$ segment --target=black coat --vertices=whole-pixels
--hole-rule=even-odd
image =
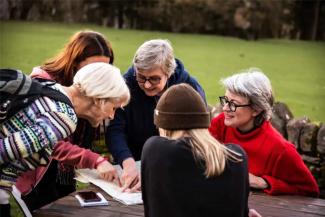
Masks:
[[[228,145],[227,147],[243,155],[243,161],[238,163],[229,160],[227,161],[225,171],[219,176],[210,178],[206,178],[204,174],[204,164],[202,161],[196,162],[190,147],[185,139],[172,140],[162,137],[156,136],[148,139],[144,146],[142,155],[141,166],[142,190],[145,213],[145,217],[211,217],[215,216],[226,217],[243,217],[248,215],[248,205],[249,185],[246,153],[237,145]]]

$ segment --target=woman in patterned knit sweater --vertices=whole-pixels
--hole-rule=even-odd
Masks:
[[[319,190],[315,180],[298,153],[293,144],[284,139],[272,126],[269,120],[271,118],[273,101],[273,96],[271,84],[269,80],[260,70],[253,68],[226,78],[222,82],[226,90],[225,96],[220,97],[220,101],[223,111],[220,115],[213,119],[209,128],[210,132],[215,138],[224,143],[235,143],[240,145],[246,152],[248,157],[249,173],[249,181],[251,187],[262,190],[267,193],[272,195],[283,194],[292,194],[308,196],[319,196]]]
[[[25,173],[18,180],[16,187],[20,190],[29,209],[33,210],[62,197],[67,195],[76,190],[76,182],[74,179],[74,168],[94,168],[100,174],[109,181],[115,178],[119,181],[115,168],[106,160],[98,154],[91,150],[99,128],[94,127],[85,119],[78,117],[78,122],[76,130],[69,138],[59,141],[51,157],[51,163],[46,167],[40,167],[36,170]],[[43,65],[34,68],[31,74],[32,77],[54,80],[63,85],[70,85],[77,70],[83,66],[95,62],[104,62],[113,64],[114,60],[114,53],[110,44],[103,35],[98,32],[89,31],[80,31],[74,34],[61,52],[57,54],[52,58],[45,61]]]
[[[119,69],[107,63],[92,63],[80,69],[76,74],[73,80],[73,85],[67,87],[56,84],[52,87],[67,95],[72,103],[73,108],[63,103],[55,101],[47,97],[42,97],[37,100],[0,125],[1,138],[0,143],[0,188],[5,189],[10,188],[20,174],[28,170],[34,169],[39,165],[45,165],[49,162],[49,158],[55,145],[61,140],[68,136],[75,130],[77,119],[76,115],[85,119],[90,122],[93,127],[96,127],[106,118],[112,119],[116,109],[123,106],[128,103],[130,96],[129,91],[120,73]]]

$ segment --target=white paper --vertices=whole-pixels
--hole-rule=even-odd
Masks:
[[[142,195],[141,192],[131,193],[122,192],[122,188],[119,187],[116,183],[112,182],[108,182],[100,178],[98,174],[96,169],[79,169],[75,171],[77,175],[76,179],[79,180],[79,179],[83,181],[83,182],[87,181],[99,187],[115,199],[120,202],[127,205],[141,204],[143,203],[142,199]],[[122,171],[121,167],[118,165],[114,167],[118,170],[119,175],[120,175]],[[138,170],[140,167],[140,161],[138,161],[137,164]]]
[[[84,201],[78,194],[74,196],[78,199],[78,200],[80,204],[82,207],[91,206],[99,206],[108,205],[108,201],[104,198],[102,194],[98,192],[99,193],[95,193],[101,198],[101,201],[87,202]]]

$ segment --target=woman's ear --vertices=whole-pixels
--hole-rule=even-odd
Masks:
[[[161,128],[157,128],[159,129],[159,133],[161,137],[166,137],[166,131],[163,129]]]
[[[262,111],[258,111],[253,109],[252,117],[253,115],[253,117],[257,117]]]
[[[96,106],[99,106],[100,104],[101,99],[96,98],[92,97],[93,104]]]

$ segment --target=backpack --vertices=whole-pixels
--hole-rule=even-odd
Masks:
[[[72,104],[68,97],[64,94],[59,91],[54,89],[50,87],[56,83],[55,81],[43,79],[33,79],[23,73],[19,70],[9,69],[0,69],[0,123],[2,123],[14,115],[19,111],[24,108],[28,106],[37,99],[43,96],[46,96],[55,100],[63,102],[69,105],[73,108]]]

